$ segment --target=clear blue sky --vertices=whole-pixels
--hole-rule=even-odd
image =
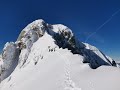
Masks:
[[[4,44],[8,41],[15,41],[17,38],[19,34],[24,27],[31,22],[36,19],[42,18],[43,19],[47,22],[52,24],[57,23],[61,23],[66,25],[73,30],[73,31],[77,36],[80,40],[84,42],[88,35],[92,33],[102,24],[108,19],[110,18],[113,13],[120,9],[120,0],[0,0],[0,49],[3,48]],[[93,36],[88,40],[88,44],[89,43],[96,46],[97,47],[105,53],[110,56],[117,60],[120,59],[120,12],[116,15],[103,27]]]

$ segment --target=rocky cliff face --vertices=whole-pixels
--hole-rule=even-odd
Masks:
[[[47,23],[45,23],[45,21],[40,19],[33,22],[23,29],[20,34],[16,42],[12,42],[6,43],[5,47],[4,47],[2,55],[2,59],[0,59],[0,65],[1,65],[0,69],[0,73],[2,80],[4,79],[11,74],[16,67],[17,66],[20,68],[30,61],[29,57],[31,54],[36,54],[37,52],[36,53],[32,53],[33,49],[34,49],[33,47],[37,41],[38,42],[39,42],[37,47],[41,48],[42,51],[43,49],[44,48],[48,48],[51,50],[49,51],[54,51],[56,47],[66,49],[66,48],[72,52],[72,54],[77,54],[84,57],[83,62],[84,63],[88,63],[91,68],[94,69],[95,69],[102,65],[116,66],[116,64],[114,60],[110,58],[109,58],[98,49],[95,47],[85,43],[83,43],[77,40],[71,30],[67,27],[63,25],[59,24],[55,25],[51,25]],[[50,48],[54,46],[54,48],[50,49]],[[44,51],[45,53],[45,50]],[[42,59],[42,56],[41,57]]]

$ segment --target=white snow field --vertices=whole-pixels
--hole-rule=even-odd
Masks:
[[[52,25],[46,23],[42,20],[41,19],[33,22],[23,29],[17,41],[15,42],[11,42],[6,44],[3,50],[2,56],[0,56],[0,90],[120,90],[120,70],[119,65],[117,65],[115,61],[109,57],[105,55],[98,49],[97,48],[86,43],[83,43],[79,41],[74,38],[73,39],[74,35],[72,32],[69,28],[65,26],[60,24]]]

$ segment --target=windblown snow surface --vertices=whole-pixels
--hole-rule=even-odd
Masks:
[[[63,30],[70,33],[69,38],[73,36],[73,34],[70,29],[65,26],[60,24],[56,25],[47,25],[49,24],[44,25],[44,21],[40,19],[41,20],[37,20],[30,24],[24,29],[23,29],[22,33],[25,32],[25,34],[21,36],[19,36],[19,39],[15,42],[16,43],[12,42],[6,44],[3,50],[2,57],[0,57],[0,77],[1,81],[0,86],[0,90],[120,90],[120,70],[119,65],[115,65],[117,64],[109,57],[104,55],[103,53],[93,46],[80,42],[74,45],[81,47],[80,49],[81,53],[73,54],[70,49],[70,48],[65,47],[65,48],[56,43],[56,39],[52,38],[54,33],[59,33]],[[63,45],[64,45],[68,39],[67,35],[64,37],[65,41]],[[35,28],[32,27],[35,27],[36,31],[31,31]]]

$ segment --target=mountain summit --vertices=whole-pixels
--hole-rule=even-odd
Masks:
[[[25,27],[21,32],[16,42],[8,42],[6,43],[4,48],[3,49],[2,55],[0,58],[0,79],[1,83],[0,86],[0,90],[64,90],[62,89],[69,90],[81,90],[80,86],[84,88],[86,87],[83,85],[78,85],[82,83],[80,82],[75,79],[79,78],[79,76],[78,72],[87,71],[97,69],[101,68],[99,67],[111,66],[108,68],[113,68],[118,67],[118,66],[115,61],[101,52],[100,50],[93,46],[86,43],[81,42],[77,40],[71,29],[68,28],[68,27],[61,24],[57,24],[53,25],[46,23],[44,20],[41,19],[34,21]],[[83,90],[89,90],[87,88]],[[120,73],[116,72],[119,74],[120,76]],[[112,89],[110,90],[114,90],[116,89]],[[24,84],[21,83],[24,82]]]

